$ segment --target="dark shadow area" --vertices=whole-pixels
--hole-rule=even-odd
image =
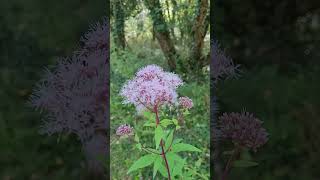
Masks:
[[[5,179],[9,180],[18,179],[62,179],[80,179],[87,173],[86,160],[80,143],[77,136],[70,134],[57,133],[51,136],[41,135],[39,132],[43,123],[42,118],[47,119],[42,115],[27,105],[33,90],[36,89],[36,85],[45,75],[45,68],[50,68],[57,63],[57,57],[64,57],[72,55],[72,52],[76,50],[81,36],[88,31],[89,26],[94,23],[101,20],[102,17],[108,15],[108,3],[95,0],[91,1],[82,0],[78,1],[74,0],[70,1],[46,1],[34,0],[28,1],[15,0],[11,1],[2,1],[0,7],[0,96],[1,100],[0,107],[0,154],[0,179]]]
[[[216,1],[213,6],[212,19],[214,37],[219,43],[227,56],[233,59],[235,64],[240,64],[241,75],[235,79],[228,79],[217,83],[214,92],[219,108],[215,121],[219,123],[218,117],[225,112],[240,112],[244,107],[246,111],[252,112],[263,122],[263,126],[268,133],[268,142],[256,152],[250,151],[244,151],[238,155],[240,159],[245,159],[251,162],[257,162],[258,164],[233,163],[233,166],[238,166],[231,169],[228,179],[262,180],[307,179],[319,179],[320,141],[318,130],[320,126],[320,102],[319,89],[320,66],[319,62],[320,54],[320,5],[318,1],[296,1],[284,0],[278,1],[268,0],[264,1],[242,0],[231,0],[229,1]],[[232,143],[221,140],[213,149],[219,149],[219,155],[214,164],[215,171],[211,176],[221,179],[221,174],[229,158]]]

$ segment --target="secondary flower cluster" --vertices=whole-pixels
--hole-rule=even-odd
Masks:
[[[211,46],[211,66],[212,71],[213,83],[217,83],[220,79],[225,78],[237,76],[239,69],[239,65],[235,65],[233,62],[233,60],[227,57],[223,51],[219,49],[219,45],[216,42],[212,41]]]
[[[256,118],[252,114],[245,112],[241,112],[243,113],[231,113],[229,114],[225,113],[221,116],[219,118],[219,127],[221,138],[226,139],[231,139],[233,143],[241,146],[249,148],[255,151],[261,146],[265,144],[266,143],[268,139],[268,135],[266,131],[262,126],[262,121]]]
[[[119,126],[116,132],[117,135],[120,136],[129,135],[133,135],[133,128],[129,125],[125,124],[120,126]]]
[[[180,97],[179,100],[179,104],[182,108],[187,109],[191,109],[193,107],[193,103],[191,99],[187,97]]]
[[[176,103],[178,95],[177,94],[176,89],[183,84],[183,82],[178,75],[168,72],[163,71],[161,67],[154,65],[148,65],[137,72],[135,77],[126,83],[121,90],[120,95],[125,98],[124,104],[134,104],[138,112],[146,108],[153,109],[154,107],[158,107],[164,105],[172,105]]]

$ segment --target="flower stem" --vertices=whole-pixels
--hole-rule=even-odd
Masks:
[[[163,141],[161,138],[160,144],[162,152],[161,155],[162,153],[162,158],[164,159],[168,175],[168,180],[171,180],[170,170],[168,162],[166,157],[166,153],[164,149]],[[159,117],[158,114],[158,109],[156,105],[154,108],[154,111],[156,115],[156,125],[157,127],[160,123]]]
[[[239,154],[240,150],[238,147],[236,147],[233,152],[227,163],[223,173],[222,176],[221,180],[227,180],[227,176],[231,168],[232,163],[235,159],[238,154]]]

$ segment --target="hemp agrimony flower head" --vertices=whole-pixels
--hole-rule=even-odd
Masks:
[[[91,26],[89,31],[82,37],[81,37],[80,41],[83,43],[85,48],[88,49],[103,49],[109,51],[109,46],[108,48],[109,40],[109,27],[107,24],[107,19],[104,19],[104,21],[101,25],[101,23],[97,23]],[[105,34],[107,33],[108,35]]]
[[[164,72],[162,68],[158,66],[154,65],[148,65],[137,72],[135,77],[126,83],[121,90],[120,95],[125,98],[124,104],[131,104],[135,105],[138,112],[142,111],[146,108],[151,109],[165,105],[174,105],[177,101],[177,94],[176,89],[183,84],[183,82],[178,75],[168,72]]]
[[[105,133],[107,126],[107,99],[109,95],[108,81],[109,81],[108,73],[109,65],[109,27],[107,19],[104,19],[103,23],[98,23],[91,27],[88,33],[84,35],[81,39],[83,46],[70,57],[58,59],[56,66],[52,70],[47,69],[44,77],[37,85],[30,99],[31,105],[37,109],[39,109],[46,114],[41,129],[41,133],[51,134],[64,132],[76,134],[82,142],[83,147],[88,159],[93,161],[97,153],[106,154],[107,140]],[[94,163],[90,165],[96,166],[97,164]]]
[[[118,136],[126,136],[124,135],[130,136],[134,134],[133,132],[133,128],[129,125],[126,124],[122,125],[121,125],[117,128],[116,133]]]
[[[237,77],[240,70],[239,69],[239,65],[234,65],[233,60],[225,55],[224,51],[221,50],[218,43],[212,39],[211,44],[211,80],[212,84],[211,89],[211,125],[213,129],[212,134],[213,140],[216,141],[220,139],[220,131],[217,127],[217,118],[216,116],[218,112],[217,93],[216,95],[217,85],[218,81],[228,78]]]
[[[240,113],[228,113],[230,114],[225,113],[221,116],[219,118],[219,127],[221,135],[221,138],[226,139],[232,140],[234,144],[242,147],[246,147],[255,151],[261,146],[265,144],[267,142],[268,138],[268,134],[264,128],[263,129],[262,124],[263,122],[256,118],[251,114],[247,112],[244,112]]]
[[[81,54],[75,54],[70,58],[60,58],[54,70],[47,70],[46,74],[43,79],[39,82],[31,98],[31,104],[35,107],[45,111],[50,118],[49,120],[45,120],[42,128],[42,132],[50,134],[63,131],[75,133],[80,137],[81,141],[86,141],[94,132],[98,128],[105,129],[106,120],[105,116],[106,108],[106,97],[108,89],[108,74],[106,70],[108,65],[109,57],[107,47],[108,42],[98,41],[100,40],[90,39],[91,44],[97,43],[96,49],[88,49],[85,47],[79,51],[86,52]],[[106,23],[97,25],[98,33],[101,26],[107,26]],[[107,27],[105,27],[104,36],[108,36]],[[94,29],[91,29],[90,33],[95,35]],[[101,49],[100,47],[106,47]]]
[[[193,103],[191,99],[187,97],[180,97],[179,100],[179,104],[182,108],[187,109],[191,109],[193,107]]]
[[[239,65],[235,65],[233,62],[233,60],[227,57],[223,51],[219,49],[219,45],[215,42],[212,42],[211,47],[211,60],[212,72],[213,82],[215,83],[221,79],[224,78],[234,77],[237,76],[239,69]]]

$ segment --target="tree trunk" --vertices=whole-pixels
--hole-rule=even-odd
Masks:
[[[126,45],[125,34],[125,29],[124,31],[125,25],[125,16],[123,8],[123,5],[121,0],[115,0],[114,5],[114,12],[115,26],[114,31],[115,29],[114,37],[116,46],[119,47],[123,49],[125,49]]]
[[[171,34],[172,40],[174,43],[175,41],[175,35],[174,28],[173,24],[174,26],[173,13],[171,17],[171,14],[173,12],[170,12],[170,5],[169,0],[166,0],[165,3],[166,3],[168,18],[168,22],[170,22],[169,25],[169,29]]]
[[[193,25],[191,33],[193,39],[190,52],[191,52],[189,61],[189,65],[191,70],[199,70],[206,64],[207,58],[202,56],[202,51],[204,43],[204,39],[208,30],[209,24],[209,18],[208,11],[209,5],[208,0],[200,0],[199,5],[198,11],[197,15],[195,19],[195,23]]]
[[[176,24],[176,14],[178,6],[176,0],[171,0],[172,6],[173,4],[172,15],[172,20],[171,20],[174,25]],[[177,40],[175,34],[175,30],[173,26],[172,28],[172,33],[174,41],[175,41]]]
[[[144,0],[146,7],[149,9],[152,20],[155,33],[155,36],[158,41],[165,56],[167,60],[170,70],[173,71],[176,69],[176,62],[177,54],[173,43],[171,37],[170,39],[170,34],[167,23],[166,22],[164,18],[162,9],[159,0]]]

